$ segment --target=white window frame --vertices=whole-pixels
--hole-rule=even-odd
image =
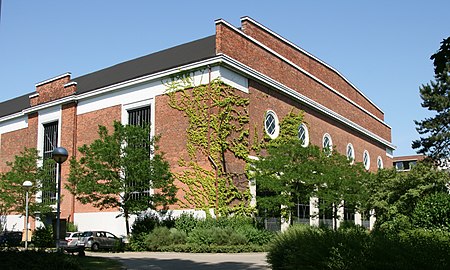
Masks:
[[[348,143],[346,149],[346,155],[347,159],[351,161],[351,162],[349,163],[354,164],[355,160],[355,151],[353,145],[350,143]],[[351,155],[349,155],[349,148],[351,151]]]
[[[300,129],[302,129],[303,127],[305,138],[302,142],[302,146],[305,147],[307,147],[309,144],[309,132],[307,127],[305,123],[303,123],[299,126],[298,131],[298,138],[301,139],[300,136]]]
[[[272,139],[274,139],[278,137],[280,131],[279,122],[277,115],[273,110],[267,110],[264,119],[264,128],[267,135]],[[270,114],[271,115],[274,117],[274,121],[275,127],[274,131],[271,135],[269,132],[266,123],[267,118]]]
[[[330,135],[331,134],[326,133],[323,135],[322,142],[322,148],[324,152],[327,147],[328,149],[329,152],[328,155],[332,155],[331,154],[333,150],[333,144],[332,139]],[[325,144],[325,140],[328,139],[329,143],[329,145],[327,146]]]
[[[379,169],[383,169],[384,167],[383,161],[380,155],[379,157],[378,155],[377,160],[377,168]]]
[[[370,155],[368,151],[366,150],[364,150],[363,155],[363,164],[365,169],[368,170],[370,169]]]

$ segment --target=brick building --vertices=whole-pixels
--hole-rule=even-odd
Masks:
[[[249,17],[243,17],[239,29],[220,19],[215,21],[216,33],[211,36],[161,51],[75,78],[68,73],[38,83],[34,92],[0,103],[0,171],[6,171],[6,161],[11,161],[24,147],[35,148],[45,155],[53,145],[63,146],[69,151],[69,157],[77,154],[77,148],[94,140],[97,136],[97,125],[112,126],[113,119],[128,124],[137,112],[147,114],[152,124],[152,135],[161,135],[160,148],[174,171],[178,170],[178,156],[186,154],[186,120],[180,112],[173,109],[168,105],[165,80],[183,71],[193,71],[195,81],[203,83],[218,78],[238,91],[249,100],[248,110],[250,138],[254,137],[256,130],[266,131],[270,137],[278,136],[278,122],[294,108],[305,111],[305,124],[301,128],[304,142],[322,146],[334,145],[336,150],[364,163],[368,170],[375,171],[379,168],[392,166],[392,155],[394,148],[391,142],[391,129],[384,121],[384,112],[347,79],[332,67]],[[101,211],[88,205],[81,205],[64,188],[62,194],[61,217],[76,222],[80,230],[95,229],[107,229],[118,234],[124,234],[123,222],[115,218],[118,213],[114,210]],[[8,226],[20,229],[23,225],[22,216],[12,215],[8,217]],[[69,171],[69,165],[67,161],[62,167],[63,183]],[[52,142],[49,147],[46,141]]]

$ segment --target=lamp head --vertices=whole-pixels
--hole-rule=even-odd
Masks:
[[[56,149],[55,147],[52,153],[52,157],[58,164],[62,164],[63,163],[67,160],[68,156],[68,152],[65,148],[61,147],[57,147]]]
[[[32,182],[27,180],[28,181],[24,181],[22,185],[23,188],[27,190],[31,188],[33,185],[33,183]]]

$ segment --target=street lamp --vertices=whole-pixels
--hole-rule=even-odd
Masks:
[[[28,209],[29,199],[28,195],[29,189],[33,186],[32,182],[27,180],[23,182],[22,187],[25,189],[26,193],[26,205],[25,203],[26,209],[26,215],[25,222],[26,220],[25,237],[25,249],[29,248],[28,247],[28,230],[29,226],[28,217]]]
[[[58,147],[53,150],[52,154],[52,158],[58,163],[58,173],[57,194],[57,205],[56,232],[56,247],[57,251],[59,251],[60,241],[59,243],[60,237],[60,209],[61,187],[61,165],[67,160],[68,156],[68,152],[65,148],[61,147]]]

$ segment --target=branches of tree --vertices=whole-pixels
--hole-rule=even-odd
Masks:
[[[79,160],[73,158],[70,162],[70,168],[69,184],[65,186],[82,204],[91,203],[100,209],[111,208],[119,208],[125,219],[127,234],[129,234],[129,217],[133,214],[138,214],[148,209],[164,208],[176,201],[175,196],[177,190],[174,184],[168,162],[164,159],[163,154],[157,151],[157,138],[150,138],[150,129],[149,125],[142,127],[122,124],[116,120],[112,134],[103,126],[99,126],[99,138],[89,145],[84,145],[78,149],[82,156]]]
[[[421,105],[431,111],[435,111],[435,115],[420,121],[415,121],[417,131],[421,136],[419,140],[414,140],[411,146],[419,152],[434,160],[438,164],[442,164],[448,161],[450,157],[450,67],[450,36],[442,41],[439,51],[431,56],[434,66],[434,77],[435,81],[433,81],[420,87],[420,95],[423,101]]]

